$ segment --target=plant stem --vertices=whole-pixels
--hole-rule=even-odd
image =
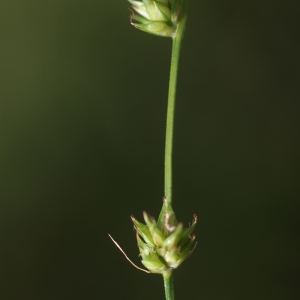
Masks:
[[[172,153],[173,145],[174,117],[175,107],[176,89],[178,68],[179,60],[180,48],[186,21],[186,11],[184,6],[182,12],[182,17],[177,27],[176,33],[174,37],[173,37],[170,73],[169,86],[168,99],[167,116],[166,129],[165,152],[165,172],[164,176],[165,184],[164,190],[165,196],[170,204],[172,204]],[[182,2],[185,3],[185,1]]]
[[[169,84],[168,101],[167,114],[166,129],[165,152],[165,172],[164,176],[165,182],[164,190],[165,196],[170,205],[172,205],[172,157],[173,143],[174,121],[175,104],[177,79],[179,60],[180,52],[180,48],[181,44],[186,21],[186,12],[185,1],[183,1],[182,14],[181,20],[178,22],[176,33],[172,40],[172,46],[171,63]],[[173,271],[171,271],[163,275],[165,292],[166,300],[174,300],[174,292]]]
[[[173,272],[169,272],[169,273],[163,275],[164,280],[164,284],[166,300],[174,300],[174,285],[173,276],[174,278]]]

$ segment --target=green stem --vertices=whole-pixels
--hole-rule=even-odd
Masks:
[[[174,121],[175,104],[177,79],[180,50],[182,39],[186,21],[186,10],[184,5],[185,1],[182,1],[183,5],[181,13],[182,17],[178,24],[175,36],[173,37],[170,74],[169,84],[168,101],[167,114],[166,129],[165,152],[165,172],[164,176],[165,182],[165,186],[164,190],[165,196],[170,205],[172,205],[172,157],[173,143]],[[174,300],[174,292],[173,271],[163,274],[166,300]]]
[[[166,300],[174,300],[174,285],[173,276],[174,278],[173,272],[168,273],[163,275],[164,280],[164,284]]]
[[[180,51],[180,48],[186,21],[186,14],[185,7],[183,7],[182,12],[182,17],[177,27],[176,33],[173,39],[171,61],[168,98],[167,116],[166,129],[165,152],[165,175],[164,173],[165,186],[164,190],[165,196],[170,204],[172,205],[172,159],[173,139],[174,117],[175,107],[176,89],[178,68]]]

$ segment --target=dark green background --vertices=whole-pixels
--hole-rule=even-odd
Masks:
[[[166,103],[171,44],[171,40],[149,35],[134,29],[129,23],[129,5],[126,1],[0,0],[0,298],[4,300],[129,299],[164,299],[161,276],[141,273],[132,267],[107,237],[111,233],[135,263],[140,264],[130,214],[141,220],[143,209],[156,216],[160,210],[163,193],[163,158]],[[199,224],[196,231],[198,243],[195,253],[175,274],[177,299],[225,300],[256,299],[287,300],[300,299],[300,233],[300,165],[299,152],[300,117],[299,1],[252,1],[190,0],[188,22],[181,55],[176,116],[174,162],[174,207],[178,218],[187,225],[195,212],[198,216]]]

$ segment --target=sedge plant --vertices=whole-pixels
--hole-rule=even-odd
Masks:
[[[146,212],[142,213],[146,224],[141,223],[131,215],[136,233],[137,243],[139,250],[142,264],[147,268],[146,270],[139,267],[132,263],[125,253],[115,241],[110,236],[113,241],[126,257],[135,267],[148,273],[160,274],[163,276],[166,300],[174,300],[174,292],[173,273],[175,269],[179,267],[184,260],[189,257],[195,248],[196,244],[194,235],[192,234],[197,222],[197,217],[195,214],[193,221],[189,227],[184,228],[182,223],[178,222],[172,207],[172,159],[174,119],[176,88],[180,48],[185,27],[187,14],[186,7],[186,0],[128,0],[132,6],[132,15],[130,19],[132,25],[136,28],[151,34],[172,39],[172,48],[167,113],[166,128],[164,174],[164,190],[163,205],[157,221]]]

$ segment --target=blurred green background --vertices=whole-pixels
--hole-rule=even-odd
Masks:
[[[156,217],[161,209],[163,190],[163,158],[166,104],[171,45],[171,40],[145,34],[129,26],[129,4],[124,0],[106,1],[74,1],[0,0],[0,299],[45,300],[86,299],[164,299],[162,278],[158,275],[148,275],[133,268],[108,238],[110,232],[135,263],[140,264],[130,214],[141,220],[143,209]],[[299,1],[226,1],[190,0],[188,22],[181,55],[175,130],[174,173],[174,208],[178,218],[188,225],[194,212],[198,215],[199,225],[196,230],[198,245],[194,255],[175,272],[176,299],[273,299],[300,299],[300,221],[299,217],[300,199],[300,114]]]

